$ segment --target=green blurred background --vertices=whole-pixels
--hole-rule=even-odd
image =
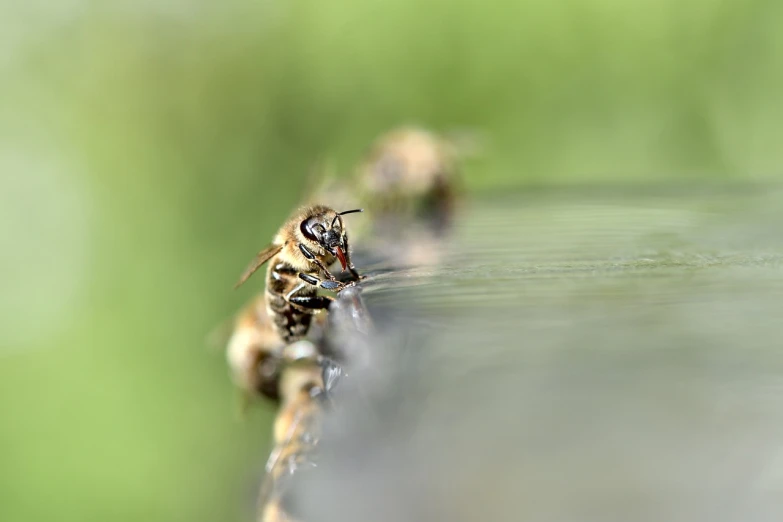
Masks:
[[[468,165],[467,184],[473,190],[491,192],[505,187],[657,184],[770,181],[778,177],[783,151],[783,4],[774,0],[624,0],[499,2],[419,0],[323,2],[230,0],[222,2],[60,0],[56,2],[1,0],[0,5],[0,275],[0,521],[91,520],[204,521],[249,519],[266,454],[271,407],[259,407],[241,423],[221,351],[207,347],[205,337],[253,293],[250,288],[234,293],[230,287],[250,256],[268,239],[304,190],[309,169],[324,158],[345,172],[377,134],[401,123],[418,123],[437,130],[469,129],[481,137],[483,156]]]

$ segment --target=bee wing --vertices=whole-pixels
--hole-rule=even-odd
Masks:
[[[272,244],[259,252],[248,266],[236,284],[234,288],[238,288],[240,286],[259,268],[270,259],[281,251],[283,247],[283,245]]]

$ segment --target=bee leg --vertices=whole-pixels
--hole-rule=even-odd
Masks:
[[[328,399],[329,399],[332,391],[336,386],[339,381],[345,374],[345,372],[342,366],[332,359],[324,356],[322,356],[319,362],[322,370],[322,377],[324,384],[323,388],[321,389],[321,395]]]
[[[312,262],[328,277],[330,281],[336,281],[336,279],[322,262],[304,245],[300,243],[298,246],[300,250],[305,257]]]
[[[300,292],[306,287],[305,283],[301,283],[287,294],[284,297],[285,301],[303,310],[301,311],[328,309],[332,301],[332,298],[326,296],[310,295],[300,295]]]
[[[305,257],[311,261],[316,261],[316,256],[304,245],[300,243],[298,246],[300,250]]]
[[[351,260],[349,250],[346,244],[345,257],[348,270],[355,280],[359,280],[363,278],[357,271]]]
[[[287,300],[291,303],[303,308],[315,310],[328,309],[332,301],[332,299],[326,296],[292,296]]]
[[[314,276],[308,274],[300,273],[299,272],[298,277],[307,283],[314,286],[318,286],[320,282],[320,280]]]
[[[308,283],[314,286],[317,286],[328,290],[337,291],[341,290],[346,287],[352,285],[347,284],[334,280],[321,280],[314,276],[309,274],[299,273],[299,278]]]

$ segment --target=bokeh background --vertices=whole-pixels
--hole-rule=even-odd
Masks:
[[[466,166],[468,189],[488,193],[533,187],[654,186],[763,183],[778,180],[783,152],[783,4],[772,0],[589,0],[501,2],[426,0],[316,2],[310,1],[5,1],[0,1],[0,402],[0,520],[173,521],[247,520],[267,451],[271,407],[258,406],[241,422],[221,351],[204,341],[253,291],[231,292],[236,275],[267,240],[303,192],[312,166],[327,160],[337,172],[347,172],[377,134],[401,123],[416,123],[441,131],[466,129],[480,137],[482,155]]]

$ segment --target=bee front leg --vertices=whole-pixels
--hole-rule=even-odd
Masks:
[[[357,271],[351,260],[349,248],[346,243],[345,255],[347,267],[349,272],[355,280],[359,280],[363,278]]]
[[[299,249],[307,259],[313,263],[327,276],[330,281],[336,281],[336,278],[334,276],[322,262],[303,244],[299,244]]]
[[[359,280],[364,279],[364,276],[361,276],[358,272],[355,267],[350,260],[351,259],[347,259],[348,270],[355,280]]]
[[[346,287],[353,286],[353,283],[343,283],[332,279],[328,280],[322,280],[310,274],[299,273],[299,278],[311,285],[319,287],[324,289],[338,292]]]
[[[330,297],[323,295],[313,295],[309,293],[302,294],[302,290],[308,287],[302,282],[301,284],[286,294],[283,298],[289,303],[301,309],[308,310],[327,310],[334,300]],[[312,285],[312,283],[303,277],[312,278],[312,276],[305,274],[299,274],[300,279]],[[328,281],[324,281],[321,283],[328,283]]]

